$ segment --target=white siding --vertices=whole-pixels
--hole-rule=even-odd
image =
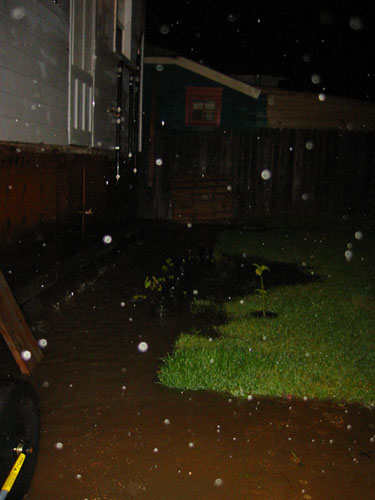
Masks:
[[[4,141],[41,142],[55,144],[67,144],[68,77],[68,63],[69,26],[67,9],[46,0],[2,0],[0,6],[0,140]]]

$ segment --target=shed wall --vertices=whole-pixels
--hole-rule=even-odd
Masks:
[[[223,87],[222,102],[222,108],[220,128],[231,130],[242,130],[266,126],[267,119],[266,114],[266,96],[260,96],[258,100],[224,86],[219,83],[174,65],[164,65],[162,71],[157,71],[155,65],[145,64],[144,93],[144,107],[147,122],[151,106],[152,87],[153,83],[157,85],[156,110],[156,121],[159,126],[163,120],[166,128],[176,130],[185,130],[185,88],[189,86],[204,87]]]

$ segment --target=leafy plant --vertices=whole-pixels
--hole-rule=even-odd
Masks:
[[[174,275],[171,271],[174,266],[174,264],[171,258],[167,258],[161,268],[162,273],[159,277],[154,275],[150,276],[146,276],[144,283],[144,288],[152,291],[153,292],[162,292],[165,285],[168,281],[172,281],[174,279]]]
[[[263,273],[265,271],[270,271],[269,267],[265,265],[259,265],[255,263],[253,263],[253,265],[256,269],[255,270],[256,275],[258,275],[260,280],[260,288],[256,289],[256,290],[260,295],[262,299],[262,309],[263,317],[267,316],[266,315],[266,311],[265,308],[267,291],[266,290],[264,286]]]

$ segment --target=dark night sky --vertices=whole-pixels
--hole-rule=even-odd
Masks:
[[[146,43],[164,48],[228,74],[269,74],[286,76],[288,80],[281,85],[290,89],[314,91],[375,101],[375,1],[353,0],[191,0],[146,0]],[[315,74],[319,75],[321,82],[313,83],[311,77]]]

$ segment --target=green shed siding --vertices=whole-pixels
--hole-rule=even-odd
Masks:
[[[185,88],[189,86],[206,87],[223,87],[222,102],[222,108],[220,128],[226,130],[245,130],[267,126],[267,118],[266,114],[267,98],[263,93],[257,100],[190,71],[173,65],[164,65],[162,71],[157,71],[156,66],[147,64],[145,68],[144,89],[144,108],[146,122],[149,116],[152,92],[152,83],[156,72],[157,87],[156,120],[159,125],[163,120],[167,128],[175,130],[185,130]],[[204,127],[188,127],[205,130]]]

